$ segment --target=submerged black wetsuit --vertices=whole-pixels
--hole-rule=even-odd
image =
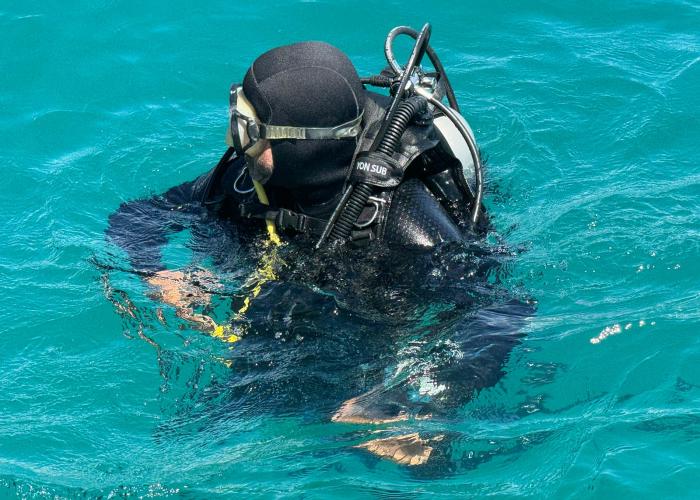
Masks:
[[[283,405],[291,402],[282,396],[283,391],[294,386],[292,400],[299,401],[298,391],[320,392],[337,403],[379,383],[387,366],[377,365],[373,377],[365,373],[357,384],[349,383],[359,361],[401,364],[406,360],[392,354],[396,334],[427,337],[426,353],[409,355],[424,367],[407,378],[415,386],[421,377],[428,377],[432,386],[441,388],[440,396],[432,398],[427,411],[437,414],[465,403],[477,389],[494,385],[502,374],[501,369],[513,346],[518,342],[523,321],[533,309],[486,282],[486,277],[500,263],[491,261],[476,277],[471,276],[485,261],[479,257],[435,262],[432,250],[407,259],[404,249],[432,249],[441,242],[466,242],[468,235],[450,215],[418,176],[407,178],[395,191],[383,238],[387,247],[401,250],[359,267],[351,261],[335,262],[325,271],[310,271],[324,264],[302,262],[285,278],[269,284],[245,316],[258,332],[271,334],[241,342],[233,352],[237,368],[273,362],[278,355],[287,364],[291,356],[277,344],[267,349],[252,348],[264,338],[273,339],[280,331],[303,332],[307,348],[319,339],[313,354],[300,354],[303,366],[347,368],[349,374],[333,389],[308,382],[315,375],[287,369],[284,380],[277,374],[271,383],[278,389],[268,389]],[[160,253],[170,234],[190,229],[193,250],[213,259],[213,264],[224,271],[240,268],[250,243],[267,238],[262,220],[240,218],[239,205],[248,195],[240,195],[233,187],[243,165],[235,158],[208,200],[203,198],[211,172],[152,198],[124,203],[110,218],[107,233],[112,240],[127,251],[133,267],[148,274],[165,268]],[[408,391],[401,385],[383,400],[391,405],[410,406]],[[317,336],[312,332],[326,332],[335,323],[342,332],[339,342],[328,334]],[[441,311],[433,315],[432,325],[415,315],[433,309]],[[264,374],[249,383],[259,386],[265,382]],[[424,358],[439,357],[437,364],[425,363]],[[365,334],[345,334],[359,327]],[[345,343],[359,341],[362,347]]]
[[[319,235],[306,233],[281,235],[293,244],[278,249],[288,268],[263,285],[243,317],[236,315],[232,325],[249,327],[229,353],[230,375],[220,386],[229,404],[216,415],[277,410],[281,412],[319,410],[325,419],[345,401],[362,393],[372,396],[371,408],[393,417],[400,411],[441,416],[465,404],[476,391],[495,384],[531,310],[497,284],[499,261],[478,245],[489,224],[483,215],[475,231],[466,221],[472,200],[464,176],[456,176],[455,158],[445,154],[426,117],[415,117],[394,149],[402,175],[397,188],[372,191],[375,204],[385,207],[374,221],[369,204],[358,221],[371,224],[373,238],[357,238],[343,247],[310,252]],[[361,135],[341,140],[270,140],[276,170],[264,186],[275,210],[283,208],[323,221],[329,218],[349,177],[354,153],[367,151],[387,107],[387,98],[365,90],[349,60],[328,45],[309,42],[269,51],[255,62],[247,74],[243,87],[262,123],[274,126],[334,127],[363,116]],[[240,206],[256,199],[242,174],[244,160],[234,158],[221,167],[154,197],[122,204],[109,220],[108,237],[126,251],[133,267],[146,276],[168,267],[161,253],[171,234],[186,234],[196,258],[210,259],[217,271],[238,273],[233,280],[240,284],[255,267],[259,248],[251,243],[268,239],[263,220],[246,217]],[[201,396],[221,408],[220,398]]]

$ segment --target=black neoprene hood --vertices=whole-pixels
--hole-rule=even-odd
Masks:
[[[256,59],[246,74],[243,83],[243,91],[255,109],[261,122],[271,125],[282,125],[300,127],[332,127],[343,124],[360,116],[364,108],[365,92],[354,66],[342,51],[324,42],[303,42],[272,49]],[[270,186],[283,188],[297,192],[299,201],[317,203],[325,202],[341,188],[356,145],[356,138],[320,140],[276,140],[271,142],[274,165],[274,173],[268,182]]]
[[[354,67],[346,55],[338,49],[324,42],[303,42],[272,49],[256,59],[246,74],[243,84],[244,93],[253,105],[261,121],[267,124],[314,127],[332,127],[356,118],[362,111],[364,104],[364,90]]]

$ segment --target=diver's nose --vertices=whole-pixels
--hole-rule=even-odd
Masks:
[[[269,141],[268,141],[264,148],[258,156],[254,158],[254,161],[252,162],[251,177],[262,184],[268,181],[272,174],[274,169],[273,157],[271,147]]]

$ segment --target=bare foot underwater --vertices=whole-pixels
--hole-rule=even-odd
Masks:
[[[431,440],[421,439],[418,433],[414,433],[406,435],[375,439],[356,446],[356,448],[363,449],[381,458],[389,459],[401,465],[414,466],[426,464],[430,457],[433,449],[430,445]],[[432,438],[433,442],[441,441],[440,437]]]

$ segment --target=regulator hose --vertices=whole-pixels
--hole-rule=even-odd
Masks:
[[[400,103],[380,142],[377,147],[376,151],[391,157],[399,146],[402,136],[409,124],[416,114],[425,112],[427,108],[427,100],[420,96],[413,96]],[[352,228],[366,204],[372,191],[372,186],[364,183],[359,183],[354,186],[342,212],[338,215],[329,236],[331,241],[345,241],[351,237]]]
[[[417,94],[422,95],[435,107],[451,120],[462,136],[467,144],[474,163],[476,188],[475,197],[470,216],[471,227],[474,227],[479,219],[483,196],[483,169],[476,145],[465,127],[456,115],[460,110],[452,87],[440,59],[430,45],[426,44],[425,51],[444,85],[446,96],[450,107],[445,106],[440,100],[429,94],[418,85],[413,89]],[[393,71],[398,75],[402,71],[394,56],[393,49],[393,42],[397,35],[405,34],[417,40],[421,34],[408,26],[399,26],[390,31],[385,42],[385,56]],[[376,83],[383,83],[383,80],[376,79]]]
[[[408,124],[418,111],[426,109],[427,105],[424,99],[414,96],[404,100],[405,92],[409,89],[410,79],[415,68],[419,66],[429,44],[431,29],[430,23],[426,23],[420,32],[412,35],[416,41],[405,68],[402,71],[394,59],[388,61],[394,69],[396,75],[400,75],[398,86],[392,90],[393,98],[385,114],[378,131],[370,148],[370,152],[379,152],[389,157],[393,155]],[[347,188],[316,245],[316,250],[329,238],[333,241],[346,242],[352,236],[352,227],[356,222],[372,191],[372,187],[369,183],[361,182],[356,182]],[[393,29],[386,40],[390,50],[394,37],[408,29],[412,33],[416,32],[412,29],[403,27]]]
[[[407,35],[417,40],[421,33],[407,26],[400,26],[391,30],[387,36],[385,43],[385,56],[392,69],[397,75],[402,73],[402,69],[396,61],[393,51],[393,42],[396,36],[403,34]],[[425,50],[427,55],[436,71],[440,76],[440,80],[444,83],[446,95],[451,108],[459,112],[459,106],[453,89],[450,83],[445,70],[437,54],[430,45],[427,45]]]
[[[420,96],[413,96],[400,103],[393,118],[386,131],[381,141],[377,147],[377,151],[389,156],[393,155],[400,143],[402,135],[415,115],[419,113],[423,113],[427,111],[427,103],[426,99]]]
[[[351,235],[353,226],[363,209],[372,191],[371,185],[360,183],[354,186],[342,212],[339,215],[328,238],[332,241],[345,241],[349,239]]]
[[[366,77],[361,78],[360,80],[363,85],[369,85],[377,87],[383,87],[387,88],[391,86],[393,79],[387,76],[379,75],[374,76]]]
[[[471,209],[470,220],[473,229],[479,219],[483,196],[483,168],[477,147],[469,132],[460,119],[458,114],[452,109],[430,95],[422,89],[418,88],[416,92],[421,95],[436,108],[442,112],[455,126],[466,142],[472,158],[474,166],[476,190],[473,205]]]

